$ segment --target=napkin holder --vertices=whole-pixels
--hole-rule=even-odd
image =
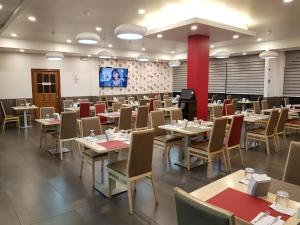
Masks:
[[[249,195],[257,197],[260,196],[267,196],[271,182],[271,178],[264,174],[253,174],[249,181],[247,192]]]
[[[105,134],[107,141],[112,141],[114,136],[114,132],[116,128],[112,129],[109,129],[105,131]]]
[[[56,120],[60,120],[60,116],[59,113],[54,113],[53,115],[53,119]]]

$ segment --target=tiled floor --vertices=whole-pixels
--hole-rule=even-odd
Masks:
[[[225,172],[218,172],[218,162],[214,166],[214,178],[208,179],[204,165],[189,172],[171,163],[165,169],[162,163],[161,150],[155,149],[153,162],[154,172],[156,176],[159,199],[159,205],[155,204],[149,180],[138,182],[134,202],[134,215],[130,216],[128,212],[127,197],[126,193],[114,196],[110,201],[92,189],[91,178],[91,169],[89,165],[85,165],[83,178],[78,177],[80,164],[79,155],[76,149],[71,153],[65,154],[65,159],[62,163],[58,158],[39,148],[39,130],[37,124],[36,127],[18,131],[14,128],[9,128],[4,132],[0,131],[0,225],[27,225],[31,224],[48,225],[68,225],[99,224],[132,225],[149,224],[172,225],[176,224],[176,217],[173,190],[175,186],[182,188],[187,191],[192,191],[225,175]],[[257,170],[266,172],[274,178],[281,179],[286,158],[287,151],[283,150],[279,153],[274,153],[272,146],[272,155],[267,158],[264,147],[250,150],[246,157],[247,166],[253,167]],[[238,154],[233,153],[233,163],[234,170],[240,169]],[[177,149],[173,149],[171,156],[172,163],[178,158]],[[102,176],[97,168],[97,181]],[[300,139],[294,135],[288,139]],[[118,157],[124,157],[124,153],[120,153]]]

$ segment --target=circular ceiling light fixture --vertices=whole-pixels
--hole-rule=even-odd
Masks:
[[[224,59],[226,59],[230,57],[230,52],[225,51],[222,51],[218,52],[215,54],[214,55],[215,58]]]
[[[181,64],[182,63],[178,60],[172,60],[168,62],[168,65],[171,67],[179,67]]]
[[[262,59],[267,59],[276,58],[278,57],[278,53],[274,51],[266,50],[259,54],[259,57]]]
[[[79,44],[93,45],[98,43],[99,41],[100,43],[100,38],[97,34],[89,32],[85,32],[78,34],[76,37],[76,42],[81,43]]]
[[[143,62],[148,62],[150,60],[148,56],[146,55],[139,55],[137,58],[138,61]]]
[[[141,39],[144,37],[146,30],[146,28],[138,25],[132,24],[122,24],[115,28],[114,32],[117,37],[121,39],[130,40],[136,40]]]
[[[64,55],[60,52],[53,51],[51,52],[46,53],[46,55],[45,55],[48,60],[55,61],[59,61],[64,59]]]
[[[108,59],[112,58],[112,53],[108,51],[100,51],[98,54],[98,58],[104,59]]]

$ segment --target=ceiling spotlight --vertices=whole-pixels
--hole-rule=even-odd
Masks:
[[[21,49],[18,51],[23,52],[24,52],[24,49]]]
[[[111,48],[114,46],[112,44],[108,44],[108,47]]]
[[[145,49],[144,47],[140,50],[145,51],[146,51],[146,47]]]
[[[237,35],[233,35],[233,39],[238,39],[239,37],[239,35],[235,34]]]
[[[156,59],[155,58],[155,62],[158,62],[160,60]]]
[[[100,27],[96,27],[96,31],[101,32],[102,30],[102,28]]]
[[[182,63],[178,60],[172,60],[168,62],[168,65],[171,67],[179,67],[181,64]]]
[[[36,21],[36,18],[33,16],[29,16],[28,19],[29,21],[34,22]]]
[[[245,52],[243,52],[242,55],[247,55],[247,53]]]
[[[289,3],[293,1],[294,0],[283,0],[284,3]]]
[[[214,45],[210,45],[210,48],[214,48],[215,46]]]
[[[79,34],[76,36],[76,41],[81,44],[85,44],[90,45],[96,44],[100,41],[100,37],[97,34],[88,32],[84,32]]]
[[[117,59],[117,57],[115,56],[112,58]]]
[[[90,57],[93,55],[89,54],[86,56]]]
[[[261,42],[263,39],[262,38],[258,38],[257,41],[257,42]]]
[[[171,50],[171,54],[175,54],[175,53],[174,49],[172,52]]]
[[[146,10],[144,9],[139,9],[138,12],[139,15],[144,15],[146,12]]]
[[[141,62],[145,62],[149,61],[149,57],[146,55],[139,55],[137,58],[137,60]]]
[[[63,54],[59,52],[53,52],[55,51],[46,53],[45,57],[46,56],[48,60],[55,61],[63,60],[64,56]]]
[[[108,59],[112,58],[112,53],[107,51],[102,51],[98,53],[98,57],[102,59]]]
[[[162,38],[164,36],[161,34],[157,34],[157,38]]]
[[[121,39],[130,40],[134,40],[141,39],[144,37],[146,30],[146,28],[138,25],[132,24],[122,24],[115,28],[114,32],[117,37]]]
[[[3,7],[2,4],[1,6],[0,4],[0,11]]]
[[[69,39],[65,41],[68,43],[72,43],[72,40]]]
[[[278,53],[274,51],[266,50],[259,54],[259,57],[262,59],[266,59],[277,58],[279,54]]]
[[[19,36],[15,33],[11,33],[11,36],[13,37],[17,37]]]
[[[191,30],[197,30],[198,28],[198,26],[197,25],[193,25],[192,27],[191,25]]]

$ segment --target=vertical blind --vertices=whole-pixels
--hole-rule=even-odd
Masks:
[[[283,87],[284,96],[300,96],[300,51],[289,51],[287,52],[286,53],[286,58],[284,76],[284,89]]]
[[[227,94],[255,94],[259,95],[263,94],[264,90],[264,77],[265,61],[260,59],[257,55],[252,55],[248,56],[244,56],[232,57],[227,60]],[[209,70],[209,93],[225,93],[226,71],[226,59],[210,59]],[[174,70],[173,83],[173,91],[179,91],[183,88],[186,88],[187,66],[186,62]]]

